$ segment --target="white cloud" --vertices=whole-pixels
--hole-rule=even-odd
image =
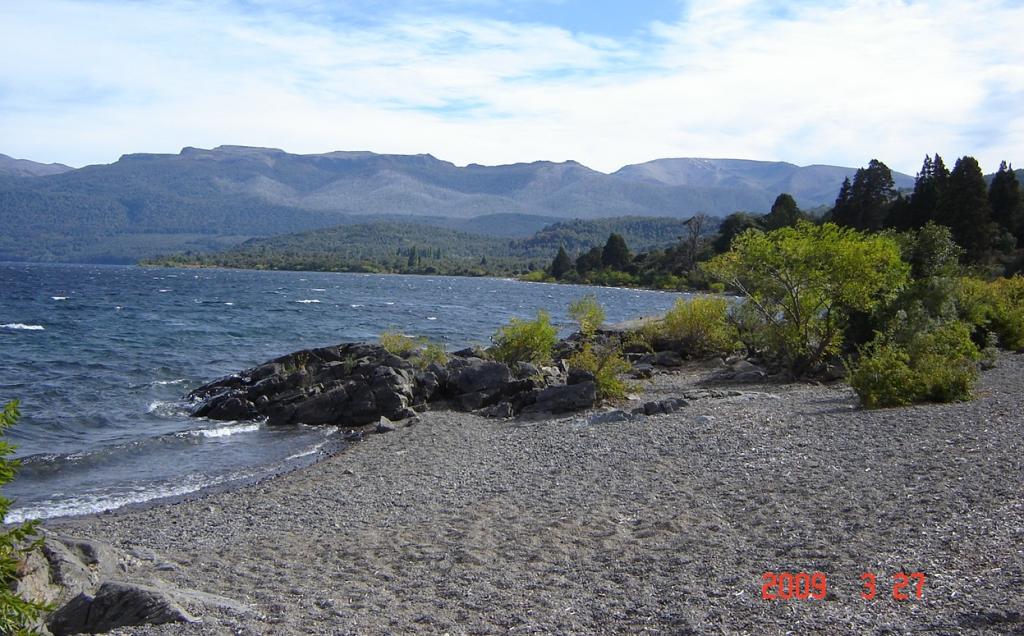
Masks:
[[[227,143],[278,146],[297,153],[361,148],[382,152],[429,152],[457,163],[576,159],[600,170],[665,156],[724,156],[863,166],[873,156],[912,174],[924,153],[974,154],[988,171],[1024,147],[1024,47],[1015,27],[1024,23],[1024,8],[997,1],[913,3],[879,0],[780,9],[744,0],[692,3],[677,24],[652,23],[647,38],[616,41],[548,26],[469,17],[403,14],[358,25],[264,5],[264,10],[244,12],[231,3],[127,3],[95,1],[41,1],[9,13],[0,27],[0,137],[4,154],[76,164],[112,161],[123,152],[175,152],[183,145],[212,146]]]

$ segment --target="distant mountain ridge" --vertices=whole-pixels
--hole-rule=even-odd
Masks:
[[[543,161],[496,166],[469,165],[462,168],[429,155],[393,155],[346,151],[299,155],[272,148],[221,146],[210,150],[187,147],[177,154],[129,154],[112,164],[90,166],[32,178],[0,176],[0,223],[17,230],[18,236],[0,237],[0,259],[59,260],[142,258],[179,249],[187,243],[189,250],[206,241],[220,245],[239,238],[300,232],[354,222],[358,217],[428,217],[440,220],[435,224],[455,228],[455,221],[502,214],[506,220],[525,219],[520,228],[535,228],[539,219],[593,219],[633,215],[687,218],[700,211],[720,217],[738,210],[766,213],[779,192],[789,191],[804,208],[832,204],[843,178],[853,174],[855,169],[739,160],[669,159],[628,166],[609,176],[573,161],[558,163]],[[898,184],[913,181],[905,175],[897,175]]]
[[[74,168],[58,163],[45,164],[23,159],[16,159],[4,154],[0,154],[0,175],[5,175],[17,177],[25,177],[44,176],[63,173],[74,170]]]

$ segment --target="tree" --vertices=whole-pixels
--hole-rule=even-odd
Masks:
[[[948,177],[948,172],[941,157],[936,153],[933,159],[926,155],[921,170],[916,177],[913,193],[910,198],[907,214],[908,220],[907,229],[914,229],[922,227],[928,222],[935,219],[943,196]]]
[[[560,280],[569,272],[573,270],[573,265],[572,261],[566,252],[564,246],[560,246],[557,254],[552,263],[550,270],[553,277]]]
[[[757,217],[745,212],[736,212],[729,215],[724,219],[719,227],[717,238],[713,241],[712,246],[715,253],[720,253],[727,252],[730,248],[731,243],[734,238],[747,230],[752,228],[759,229],[764,229],[763,224],[762,217]]]
[[[602,266],[615,270],[624,270],[630,263],[632,259],[631,255],[625,241],[622,236],[616,233],[611,233],[602,252]]]
[[[686,232],[684,239],[684,243],[687,269],[692,269],[696,261],[697,253],[701,237],[709,217],[703,213],[698,213],[685,222]]]
[[[1000,163],[999,169],[994,176],[989,188],[989,200],[993,221],[1015,236],[1019,244],[1024,244],[1024,205],[1022,201],[1019,182],[1012,168],[1004,161]]]
[[[30,521],[0,531],[0,634],[33,634],[42,612],[50,610],[48,606],[21,598],[12,588],[18,577],[19,566],[28,553],[39,547],[39,541],[29,542],[37,533],[38,521]],[[0,485],[8,483],[14,478],[18,465],[17,460],[6,459],[15,449],[9,442],[0,440]],[[15,424],[19,416],[17,401],[6,404],[0,415],[0,433]],[[0,496],[0,525],[5,521],[11,500]]]
[[[706,272],[744,294],[762,321],[770,351],[796,378],[815,370],[827,357],[839,351],[846,319],[852,311],[869,311],[894,296],[907,282],[909,266],[900,259],[900,248],[893,238],[883,235],[867,235],[829,223],[818,226],[802,220],[794,227],[787,227],[768,233],[749,230],[735,239],[731,251],[717,256],[703,265]]]
[[[979,262],[987,256],[991,248],[996,232],[996,227],[992,220],[991,208],[988,197],[988,189],[981,169],[975,158],[968,156],[958,159],[946,182],[944,194],[941,201],[938,222],[950,228],[955,242],[964,248],[967,260],[971,262]]]
[[[588,251],[580,255],[576,260],[576,270],[582,277],[592,271],[600,270],[602,266],[602,260],[603,250],[599,247],[593,247]]]
[[[418,260],[417,249],[415,245],[410,248],[408,256],[407,265],[410,269],[416,267]]]
[[[861,230],[877,230],[883,228],[890,203],[896,198],[896,191],[891,171],[885,164],[876,159],[872,159],[867,168],[858,168],[851,185],[845,180],[832,213],[832,222]]]
[[[798,221],[805,218],[792,196],[787,193],[783,193],[778,195],[768,215],[764,217],[763,222],[765,229],[769,231],[790,226],[795,226]]]

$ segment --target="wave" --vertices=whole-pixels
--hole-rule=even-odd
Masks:
[[[365,305],[363,304],[351,304],[350,307],[353,308],[358,308],[365,307]]]
[[[299,300],[295,301],[295,302],[303,304],[313,304],[320,303],[321,301],[317,299],[301,299],[303,300]]]
[[[68,297],[64,296],[52,296],[51,299],[55,301],[63,301],[68,299]]]
[[[179,433],[179,435],[189,435],[213,438],[225,437],[241,433],[251,432],[259,430],[260,425],[255,423],[247,423],[245,424],[233,424],[215,428],[207,429],[195,429]]]
[[[319,292],[325,292],[326,290],[326,288],[310,288],[310,291]]]
[[[40,331],[45,329],[45,327],[38,325],[32,325],[20,323],[9,323],[0,325],[0,328],[15,330],[38,330]]]
[[[18,523],[31,519],[42,519],[68,516],[93,514],[117,509],[128,505],[142,503],[158,499],[187,495],[217,484],[219,480],[205,479],[175,486],[168,485],[154,486],[120,494],[87,494],[56,501],[45,501],[29,507],[11,509],[5,518],[5,523]]]
[[[147,413],[167,418],[187,415],[189,411],[186,405],[179,401],[169,401],[155,400],[148,405]]]
[[[149,384],[153,385],[174,385],[181,384],[187,382],[187,379],[183,378],[171,380],[160,380],[154,381]]]

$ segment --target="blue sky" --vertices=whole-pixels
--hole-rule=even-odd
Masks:
[[[431,154],[460,164],[573,159],[603,171],[660,157],[729,157],[859,166],[876,157],[898,170],[913,174],[925,153],[976,156],[988,172],[1003,158],[1024,166],[1024,1],[829,0],[824,2],[535,0],[388,0],[179,0],[160,2],[136,0],[0,0],[0,151],[11,156],[79,165],[110,162],[128,152],[177,152],[182,146],[261,145],[304,153],[344,150]]]

